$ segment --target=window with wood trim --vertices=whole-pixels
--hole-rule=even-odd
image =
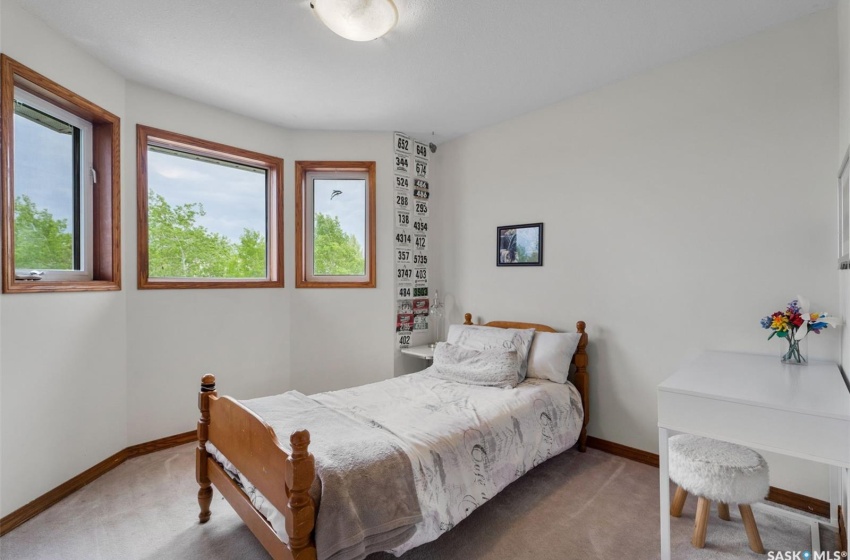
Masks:
[[[2,149],[3,293],[120,290],[120,118],[3,54],[0,60]]]
[[[296,288],[372,288],[376,287],[375,266],[375,162],[345,162],[299,161],[296,165]]]
[[[242,288],[283,287],[282,159],[154,128],[137,125],[138,283],[140,289],[199,288]]]

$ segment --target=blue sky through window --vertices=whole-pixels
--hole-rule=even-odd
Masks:
[[[148,150],[148,188],[163,196],[171,207],[192,203],[201,203],[207,215],[198,217],[197,222],[211,232],[218,233],[237,243],[245,228],[261,232],[262,238],[266,239],[266,175],[263,169],[255,172]]]
[[[355,236],[365,256],[366,213],[366,181],[362,179],[343,179],[339,180],[323,179],[314,179],[314,213],[338,217],[342,230],[346,233]],[[340,192],[333,196],[336,191]]]
[[[29,197],[39,209],[46,209],[57,219],[67,219],[67,232],[73,231],[73,185],[73,138],[71,134],[63,134],[16,114],[14,118],[15,151],[14,149],[15,198],[24,195]]]

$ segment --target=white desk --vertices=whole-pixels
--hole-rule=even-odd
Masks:
[[[685,365],[658,386],[658,406],[661,526],[661,560],[670,560],[670,504],[668,470],[668,438],[675,433],[689,433],[827,464],[830,468],[830,525],[837,526],[837,508],[841,503],[846,520],[850,501],[850,394],[836,363],[811,361],[807,366],[782,365],[778,357],[722,352],[706,352]]]
[[[401,353],[414,356],[429,361],[433,360],[434,351],[434,347],[427,345],[420,345],[422,346],[417,346],[405,348],[401,348]]]

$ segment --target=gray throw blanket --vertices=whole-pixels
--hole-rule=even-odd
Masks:
[[[315,457],[317,479],[310,491],[318,509],[315,536],[318,560],[348,560],[361,559],[373,552],[391,549],[405,542],[415,531],[415,526],[422,518],[409,458],[397,442],[397,437],[378,426],[362,422],[334,410],[296,391],[290,391],[284,394],[241,402],[272,427],[283,445],[288,446],[288,435],[295,430],[308,429],[311,436],[309,450]]]

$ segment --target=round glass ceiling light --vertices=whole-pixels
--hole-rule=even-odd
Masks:
[[[317,16],[330,30],[344,38],[354,41],[370,41],[381,37],[394,27],[398,19],[398,12],[393,0],[311,0],[310,4]]]

